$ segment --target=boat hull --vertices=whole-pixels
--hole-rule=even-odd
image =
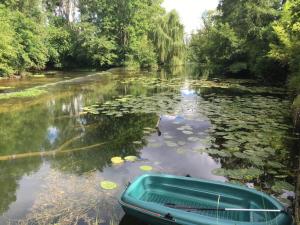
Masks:
[[[191,178],[166,175],[145,175],[136,179],[124,192],[120,200],[120,203],[125,213],[153,225],[242,225],[294,225],[292,217],[283,212],[279,213],[261,212],[239,212],[211,211],[207,212],[203,211],[199,211],[189,212],[185,210],[167,207],[166,203],[174,203],[188,206],[210,208],[214,207],[225,208],[251,208],[255,209],[262,208],[262,204],[269,209],[278,209],[282,210],[283,206],[273,198],[260,192],[240,186],[219,182],[200,180]]]

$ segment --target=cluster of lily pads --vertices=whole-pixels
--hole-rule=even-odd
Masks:
[[[212,88],[233,89],[237,89],[240,91],[258,94],[258,93],[262,94],[266,93],[271,94],[285,94],[286,90],[283,88],[275,87],[255,86],[257,83],[257,81],[244,79],[215,79],[211,80],[203,79],[186,79],[183,77],[175,77],[167,79],[156,77],[146,77],[142,76],[140,77],[133,77],[125,79],[121,83],[125,85],[137,85],[141,86],[145,88],[149,88],[154,89],[152,88],[169,89],[177,89],[181,87],[183,83],[191,87],[196,88]]]
[[[111,158],[111,162],[116,165],[118,164],[122,164],[126,161],[129,162],[134,162],[138,160],[139,159],[135,156],[126,156],[125,158],[124,156],[124,160],[122,157],[115,157]],[[140,169],[143,171],[151,171],[153,168],[152,167],[147,165],[142,165],[144,166],[140,166]]]
[[[263,96],[259,95],[238,97],[226,96],[217,96],[212,94],[206,96],[206,100],[202,102],[202,113],[208,116],[214,125],[209,134],[215,137],[215,141],[206,152],[212,155],[218,155],[222,160],[222,168],[215,171],[215,174],[225,176],[233,180],[246,181],[251,181],[256,178],[266,179],[271,183],[267,185],[278,186],[283,184],[291,190],[293,186],[288,184],[285,180],[292,175],[288,166],[290,154],[286,145],[286,138],[293,126],[287,124],[286,120],[290,101],[269,96]],[[273,191],[280,190],[277,188],[272,188]]]
[[[162,93],[151,96],[135,96],[131,95],[121,96],[112,101],[108,101],[101,105],[93,105],[88,107],[84,107],[83,110],[88,113],[95,114],[101,114],[109,116],[120,117],[127,114],[153,113],[155,114],[159,112],[161,114],[167,113],[172,113],[174,107],[180,100],[180,96],[170,92],[165,92],[167,93]]]
[[[117,165],[123,164],[125,161],[128,162],[134,162],[138,160],[138,157],[134,156],[127,156],[123,158],[118,156],[114,157],[112,157],[111,160],[112,164]],[[104,180],[100,182],[100,184],[101,188],[105,190],[112,190],[117,188],[118,186],[118,184],[114,182],[106,180]],[[152,166],[147,165],[143,165],[138,168],[143,171],[149,171],[153,170]]]
[[[212,90],[207,94],[203,93],[197,100],[197,106],[193,109],[199,118],[207,117],[211,121],[212,125],[205,138],[200,134],[196,134],[187,126],[179,126],[177,129],[182,131],[183,135],[188,135],[186,142],[199,142],[204,143],[202,148],[196,149],[201,153],[206,152],[214,158],[221,160],[222,168],[214,171],[215,174],[225,176],[230,180],[244,183],[249,181],[262,180],[274,191],[278,191],[280,186],[291,189],[292,185],[287,182],[293,175],[288,167],[289,157],[289,152],[286,146],[286,139],[292,126],[285,121],[288,116],[290,101],[273,95],[285,93],[281,88],[247,86],[242,82],[227,82],[199,80],[187,80],[180,78],[164,79],[149,77],[133,77],[122,81],[122,85],[139,85],[151,90],[161,88],[157,93],[146,95],[131,95],[119,96],[113,100],[83,108],[84,113],[99,114],[116,117],[121,117],[127,114],[151,113],[159,115],[168,115],[173,114],[179,106],[188,109],[196,106],[187,102],[182,106],[182,97],[178,90],[184,85],[194,90],[194,93],[201,93],[202,88],[237,89],[241,90],[241,95],[222,94]],[[185,142],[177,143],[166,136],[165,144],[172,148],[178,148],[178,153],[182,153],[182,148]],[[143,130],[146,135],[154,131],[150,129]],[[140,145],[142,141],[137,141],[133,144]],[[245,93],[253,93],[250,95]],[[153,145],[157,143],[149,143]]]

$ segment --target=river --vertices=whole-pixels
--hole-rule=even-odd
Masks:
[[[293,154],[295,141],[292,135],[292,122],[290,116],[290,102],[285,91],[279,88],[259,86],[252,80],[222,79],[205,80],[189,67],[156,72],[116,69],[101,73],[94,72],[50,74],[33,80],[1,81],[0,86],[6,87],[4,92],[11,93],[34,87],[44,91],[38,96],[14,97],[0,99],[0,224],[90,224],[119,225],[139,224],[126,217],[118,203],[118,198],[128,182],[145,173],[165,173],[213,180],[228,181],[257,188],[280,197],[284,191],[293,191]],[[104,189],[101,185],[104,180],[113,182],[118,186],[111,190]]]

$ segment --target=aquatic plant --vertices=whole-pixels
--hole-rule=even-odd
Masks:
[[[34,88],[30,88],[22,91],[17,92],[5,93],[0,94],[0,101],[1,99],[18,98],[23,98],[39,96],[43,94],[45,94],[48,92],[45,90]]]
[[[117,184],[113,182],[109,181],[101,181],[100,184],[103,189],[107,190],[111,190],[117,188]]]
[[[121,164],[125,161],[120,157],[113,157],[112,159],[111,157],[111,162],[114,164]]]
[[[144,171],[150,171],[154,169],[150,166],[146,165],[142,166],[140,166],[140,169]]]

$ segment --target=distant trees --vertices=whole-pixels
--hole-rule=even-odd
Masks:
[[[0,74],[20,73],[26,70],[33,69],[41,69],[45,67],[47,60],[47,49],[44,43],[46,35],[45,32],[45,26],[39,23],[36,18],[26,15],[20,11],[13,11],[2,5],[0,5],[0,25],[1,29],[0,34]],[[25,6],[23,10],[28,10]]]
[[[162,0],[41,0],[0,0],[0,54],[0,75],[20,74],[26,71],[43,69],[47,67],[60,68],[79,66],[86,67],[101,68],[124,65],[138,67],[151,67],[161,64],[181,64],[183,60],[184,41],[183,43],[184,31],[176,12],[166,13],[160,5]]]
[[[271,43],[271,51],[269,52],[269,56],[274,59],[279,61],[283,65],[287,67],[290,73],[289,86],[294,90],[300,93],[300,15],[299,17],[300,9],[300,0],[287,0],[283,8],[281,16],[279,20],[273,23],[273,30],[276,36],[276,41]]]
[[[199,63],[208,65],[214,73],[230,74],[251,75],[257,78],[268,81],[284,81],[286,78],[286,66],[270,55],[271,48],[270,43],[275,43],[277,39],[276,34],[273,29],[274,22],[280,18],[282,5],[280,0],[247,0],[243,1],[233,0],[221,0],[217,11],[207,13],[204,17],[204,27],[192,36],[190,44],[190,59]]]

